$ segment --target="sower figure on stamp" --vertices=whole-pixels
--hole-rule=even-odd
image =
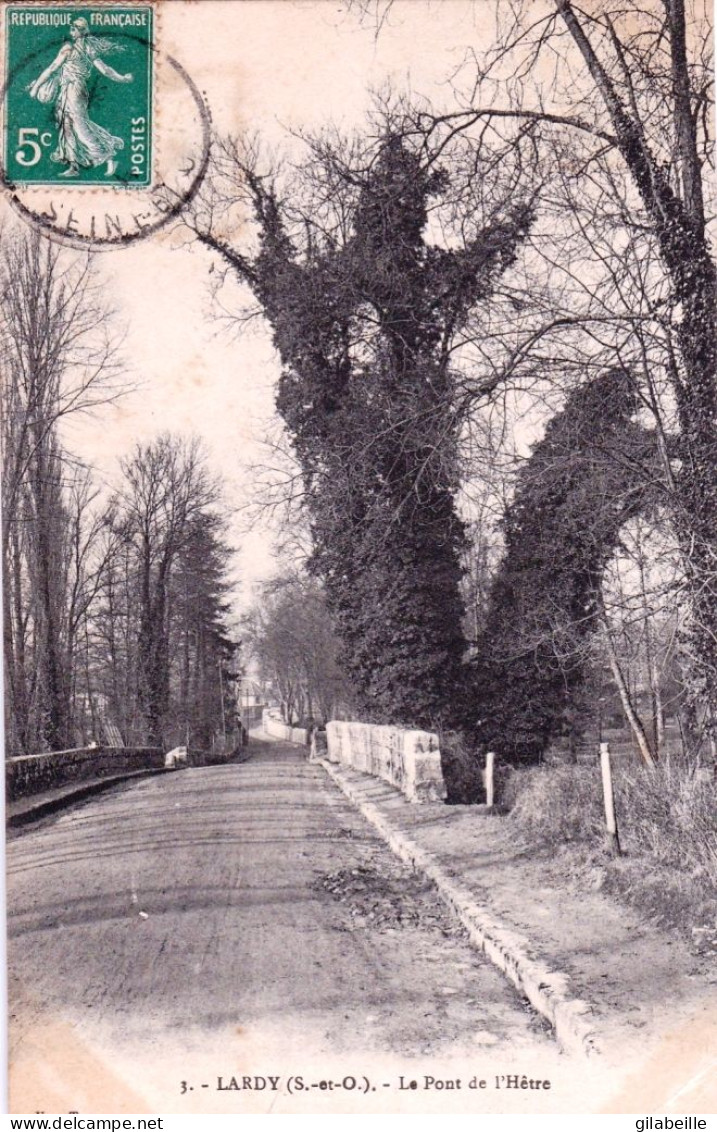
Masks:
[[[55,102],[55,116],[58,126],[58,146],[51,156],[52,160],[69,166],[61,175],[68,177],[79,175],[80,168],[93,168],[107,163],[106,176],[113,176],[117,168],[115,154],[125,145],[123,140],[89,119],[89,80],[94,68],[105,77],[119,83],[130,83],[134,79],[132,73],[120,74],[102,60],[101,55],[123,49],[109,40],[90,35],[88,22],[82,17],[73,22],[70,33],[73,42],[64,44],[55,59],[28,88],[30,95],[43,103]]]

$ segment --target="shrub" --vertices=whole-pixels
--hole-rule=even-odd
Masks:
[[[668,758],[653,768],[616,766],[613,772],[620,839],[625,856],[609,861],[605,876],[606,888],[664,926],[703,930],[701,926],[714,924],[717,907],[717,783],[707,768]],[[606,844],[601,777],[598,766],[566,765],[515,770],[510,776],[503,799],[511,804],[511,820],[536,841],[553,845],[563,842],[581,843],[592,851]]]
[[[707,768],[667,758],[654,768],[624,771],[616,776],[616,808],[622,820],[621,834],[624,847],[630,852],[648,855],[663,864],[708,879],[717,890],[717,784]]]
[[[550,843],[569,841],[588,841],[600,836],[604,825],[599,771],[592,767],[568,765],[550,767],[546,766],[516,770],[510,777],[503,794],[506,805],[512,802],[511,819],[526,832],[538,840]]]
[[[474,804],[485,801],[485,790],[481,765],[472,746],[459,731],[443,731],[439,736],[442,769],[447,793],[446,800],[448,804]]]

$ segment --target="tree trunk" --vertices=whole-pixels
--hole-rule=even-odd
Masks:
[[[618,690],[625,715],[639,749],[642,758],[646,765],[654,767],[655,761],[643,725],[634,707],[626,681],[619,662],[607,620],[604,615],[600,618],[603,631],[603,637],[607,649],[610,666]]]
[[[691,634],[699,669],[699,684],[713,714],[717,709],[717,475],[717,275],[705,231],[700,168],[690,99],[686,44],[686,24],[683,0],[666,0],[674,97],[674,119],[683,198],[676,195],[648,145],[641,123],[626,109],[574,11],[570,0],[556,0],[556,7],[581,54],[603,100],[615,130],[616,143],[651,218],[664,264],[672,283],[674,302],[681,307],[682,317],[677,332],[684,373],[673,378],[680,428],[680,469],[676,479],[675,522],[690,583],[693,623]]]

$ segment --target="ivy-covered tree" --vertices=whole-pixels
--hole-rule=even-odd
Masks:
[[[655,436],[634,421],[637,404],[631,374],[617,368],[570,393],[563,410],[554,417],[517,478],[516,492],[505,516],[505,554],[491,589],[486,619],[472,664],[475,691],[473,728],[481,747],[494,749],[508,759],[537,761],[553,738],[574,731],[586,677],[590,639],[601,617],[601,581],[625,522],[659,498],[659,466]]]
[[[476,153],[490,146],[496,166],[509,162],[528,136],[534,146],[529,163],[540,189],[544,226],[537,231],[529,284],[516,306],[517,318],[497,321],[488,359],[504,354],[493,388],[543,372],[548,359],[554,380],[618,365],[631,367],[662,443],[665,480],[669,482],[668,510],[680,547],[689,615],[681,631],[685,673],[695,711],[705,712],[714,733],[717,723],[717,270],[712,234],[714,151],[712,108],[714,101],[713,5],[675,0],[641,0],[637,3],[512,0],[495,4],[494,34],[471,46],[450,85],[458,95],[453,109],[420,109],[415,129],[472,137]],[[376,15],[378,30],[394,0],[351,0],[352,8]]]
[[[466,216],[454,223],[456,247],[439,246],[426,238],[429,215],[450,194],[450,178],[437,164],[436,155],[414,151],[404,138],[391,132],[343,160],[331,145],[316,152],[305,176],[319,205],[301,207],[304,183],[281,195],[275,180],[258,177],[254,163],[227,146],[224,200],[246,185],[259,236],[259,252],[250,259],[222,237],[216,206],[195,222],[198,237],[222,255],[252,289],[270,325],[283,366],[277,401],[301,466],[314,548],[311,568],[321,576],[343,646],[345,662],[368,718],[428,727],[457,724],[465,717],[463,605],[459,587],[464,528],[454,505],[458,482],[457,448],[462,418],[451,352],[473,306],[489,297],[496,280],[512,261],[530,223],[530,209],[519,202],[496,211],[488,224],[474,228]]]

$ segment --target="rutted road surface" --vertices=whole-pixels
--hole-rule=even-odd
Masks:
[[[277,1057],[383,1055],[425,1059],[520,1055],[537,1065],[553,1047],[541,1024],[490,964],[472,950],[431,888],[396,858],[324,774],[296,747],[258,744],[249,763],[189,770],[136,783],[83,804],[14,837],[7,846],[13,1111],[62,1111],[63,1087],[93,1074],[97,1089],[127,1091],[127,1112],[154,1088],[169,1089],[170,1080],[153,1081],[152,1074],[171,1074],[171,1089],[215,1087],[217,1075],[231,1076],[239,1066],[279,1073]],[[205,1056],[208,1075],[210,1050],[214,1076],[198,1080],[191,1057]],[[73,1107],[99,1101],[88,1085]],[[107,1104],[93,1111],[122,1111]]]

